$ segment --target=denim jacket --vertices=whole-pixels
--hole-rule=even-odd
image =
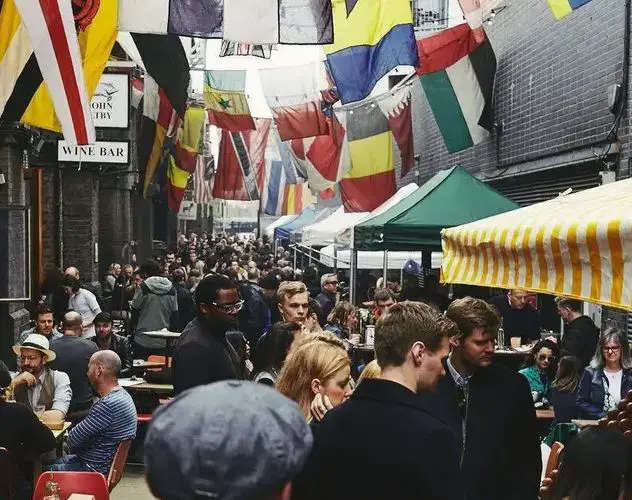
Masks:
[[[603,370],[590,367],[586,367],[579,384],[579,388],[577,394],[577,404],[582,418],[595,419],[601,418],[605,416],[607,412],[604,408],[604,401],[608,383]],[[623,399],[632,388],[632,370],[624,370],[622,375],[621,390],[621,399]]]

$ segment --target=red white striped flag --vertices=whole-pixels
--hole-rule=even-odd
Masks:
[[[83,145],[95,142],[95,131],[91,115],[90,106],[83,74],[82,61],[72,9],[71,0],[15,0],[15,4],[20,13],[23,23],[26,27],[37,62],[50,93],[54,108],[61,124],[65,140],[72,145]]]
[[[194,176],[194,181],[193,202],[200,204],[208,204],[212,199],[212,188],[211,184],[212,174],[211,172],[207,173],[207,163],[213,162],[213,157],[209,158],[199,155],[197,159],[197,164]]]

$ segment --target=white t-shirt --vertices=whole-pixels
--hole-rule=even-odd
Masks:
[[[604,371],[605,376],[608,381],[608,386],[607,391],[605,397],[605,402],[604,406],[606,407],[608,411],[616,409],[618,404],[621,400],[622,369],[616,372],[610,372]]]
[[[83,288],[80,288],[77,293],[73,294],[69,299],[68,308],[81,314],[83,326],[83,331],[82,338],[88,339],[94,337],[96,334],[93,322],[94,319],[101,311],[100,307],[93,293]]]

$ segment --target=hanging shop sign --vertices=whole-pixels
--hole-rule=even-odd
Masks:
[[[129,141],[99,141],[93,144],[82,146],[73,146],[69,145],[63,140],[58,140],[58,161],[63,162],[106,163],[125,164],[129,164]]]
[[[128,73],[104,73],[101,78],[91,101],[91,109],[94,126],[102,128],[120,128],[125,129],[129,127],[130,82]]]
[[[183,200],[181,203],[179,212],[177,217],[181,220],[186,220],[193,221],[197,220],[197,205],[194,201]]]

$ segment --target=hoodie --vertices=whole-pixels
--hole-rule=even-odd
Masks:
[[[178,309],[177,295],[175,287],[169,279],[165,277],[154,276],[146,279],[135,293],[132,303],[132,308],[138,311],[139,317],[135,332],[135,342],[148,349],[163,349],[167,346],[165,340],[143,335],[143,332],[168,329],[175,319]]]

